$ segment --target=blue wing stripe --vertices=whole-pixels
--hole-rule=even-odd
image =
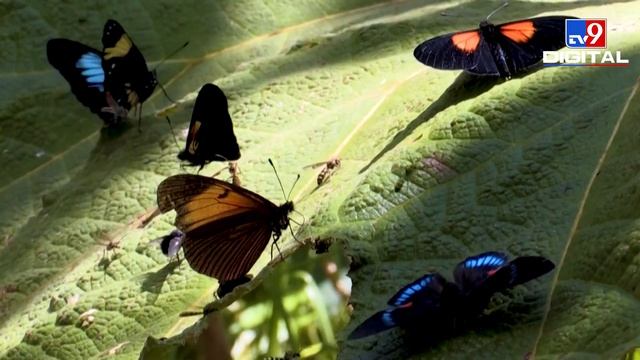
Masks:
[[[382,319],[383,323],[387,326],[395,326],[395,323],[392,318],[391,313],[392,312],[386,311],[382,314]]]
[[[99,92],[104,92],[104,82],[105,78],[104,71],[102,67],[102,60],[98,54],[91,52],[89,52],[82,55],[75,64],[76,68],[77,68],[82,70],[81,74],[85,77],[85,81],[90,85],[88,86],[98,88]]]
[[[465,261],[465,267],[470,268],[480,267],[485,266],[500,266],[504,264],[505,260],[493,255],[484,256],[479,258],[472,258]]]
[[[82,71],[82,75],[87,76],[96,75],[100,75],[104,76],[104,71],[100,68],[87,68],[86,70]]]
[[[415,294],[420,292],[424,290],[432,280],[432,276],[429,276],[420,280],[413,284],[408,285],[396,298],[392,305],[397,306],[403,305],[409,301]]]
[[[98,84],[93,86],[101,86],[104,82],[104,75],[98,75],[96,76],[90,76],[86,78],[87,83]]]

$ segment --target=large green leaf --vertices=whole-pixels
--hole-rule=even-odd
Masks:
[[[310,224],[297,237],[335,239],[347,247],[353,266],[354,325],[379,308],[404,283],[433,268],[446,272],[465,255],[489,249],[506,250],[515,255],[539,253],[563,264],[559,283],[551,276],[498,298],[496,314],[506,320],[504,325],[448,341],[424,354],[436,357],[468,357],[482,350],[491,358],[521,358],[539,342],[538,354],[561,354],[580,351],[606,355],[621,353],[638,331],[610,328],[634,336],[598,346],[584,337],[584,345],[573,349],[571,341],[548,343],[556,330],[576,337],[589,335],[564,307],[579,305],[568,294],[599,302],[613,295],[626,310],[636,304],[630,285],[609,295],[586,281],[615,284],[616,273],[600,272],[596,280],[579,274],[596,257],[590,253],[633,242],[631,230],[586,251],[572,230],[590,188],[589,184],[617,124],[630,117],[622,113],[638,72],[637,1],[585,8],[589,2],[517,2],[495,17],[506,20],[550,12],[586,16],[607,16],[615,31],[609,34],[610,49],[621,48],[632,63],[628,69],[548,69],[504,83],[423,68],[410,53],[418,42],[435,34],[473,26],[498,4],[484,1],[267,1],[241,1],[174,3],[166,1],[67,5],[54,8],[47,2],[6,2],[1,5],[0,35],[6,44],[0,55],[0,122],[4,173],[0,178],[1,219],[0,272],[0,353],[9,358],[87,358],[114,353],[125,358],[136,358],[147,336],[172,336],[196,321],[192,318],[180,319],[177,313],[209,303],[216,281],[194,274],[186,265],[167,265],[158,250],[147,242],[171,229],[172,214],[154,218],[155,187],[164,177],[181,171],[175,159],[176,149],[164,120],[144,116],[143,131],[97,131],[100,123],[74,99],[61,77],[46,64],[44,45],[49,36],[71,37],[97,47],[102,24],[110,16],[122,22],[149,60],[158,60],[188,39],[192,44],[160,69],[159,79],[180,102],[172,118],[182,130],[188,121],[194,95],[203,82],[215,82],[227,92],[243,155],[241,166],[243,184],[274,200],[283,198],[265,158],[272,157],[287,188],[303,166],[340,154],[344,165],[325,187],[315,190],[315,172],[306,169],[293,197]],[[385,356],[405,358],[399,330],[385,336],[342,344],[345,358]],[[192,338],[207,324],[201,323],[164,343],[151,339],[148,347],[166,355]],[[607,324],[628,320],[624,312],[612,311],[597,318]],[[103,243],[119,239],[122,248],[102,261]],[[156,94],[144,108],[158,111],[169,103]],[[93,324],[79,317],[89,309],[96,309]],[[552,288],[555,295],[550,312],[543,306]],[[270,258],[267,251],[253,271],[261,269]],[[294,250],[296,242],[283,238],[283,246]],[[626,199],[614,198],[620,207]],[[631,141],[622,151],[631,152]]]

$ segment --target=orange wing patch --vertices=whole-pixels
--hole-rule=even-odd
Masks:
[[[177,213],[176,226],[186,233],[204,225],[216,222],[232,216],[247,212],[253,212],[264,213],[269,211],[267,200],[259,199],[246,190],[238,189],[230,184],[216,179],[193,175],[182,174],[170,177],[164,180],[158,187],[158,208],[163,212],[175,209]]]
[[[130,105],[130,106],[134,107],[135,106],[139,103],[139,98],[136,92],[129,89],[126,90],[128,97],[128,99],[127,100]]]
[[[132,41],[129,38],[126,34],[123,34],[117,42],[114,47],[109,48],[105,48],[104,53],[105,51],[104,58],[105,60],[109,60],[114,57],[123,57],[127,55],[133,45]]]
[[[199,146],[199,141],[196,140],[197,135],[199,130],[201,126],[201,122],[199,121],[195,121],[192,127],[191,127],[189,135],[190,135],[191,141],[189,142],[188,151],[190,154],[195,155],[196,152]]]
[[[246,197],[239,193],[235,192],[215,186],[204,192],[191,198],[190,201],[183,206],[176,209],[178,215],[176,221],[176,226],[186,232],[192,231],[206,224],[221,220],[239,214],[254,210],[261,205],[250,198]]]
[[[536,31],[533,21],[522,21],[520,22],[512,23],[500,26],[500,30],[502,34],[513,41],[517,43],[526,43],[532,38]]]
[[[454,46],[461,51],[469,54],[475,52],[477,48],[480,41],[480,35],[478,31],[469,31],[455,34],[451,36],[451,40]]]

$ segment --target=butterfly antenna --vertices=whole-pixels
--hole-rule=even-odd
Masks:
[[[287,198],[282,184],[276,169],[271,159],[269,157],[268,161],[269,163],[272,167],[276,176],[282,191],[283,195],[284,197],[285,195],[285,200],[289,199]]]
[[[300,174],[298,174],[296,179],[293,184],[288,195],[287,194],[286,201],[288,201],[289,200],[292,192],[295,187],[295,186],[300,178]]]
[[[499,7],[493,11],[487,16],[485,21],[487,21],[496,13],[503,9],[509,5],[509,3],[510,2],[506,1]]]
[[[157,81],[157,69],[168,59],[172,57],[177,53],[186,47],[189,43],[188,41],[168,55],[163,58],[156,66],[152,71],[153,74]],[[157,82],[163,93],[168,100],[173,103],[176,103],[168,94],[162,84],[159,81]]]
[[[161,65],[168,59],[170,58],[186,47],[189,43],[189,41],[188,41],[168,55],[163,58],[155,67],[152,71],[155,73],[160,66]]]
[[[170,130],[172,134],[173,138],[178,150],[179,153],[180,151],[180,147],[177,141],[173,126],[172,127],[172,123],[169,117],[167,116],[166,115],[166,119],[170,128]]]
[[[158,85],[161,89],[166,98],[171,102],[175,104],[177,102],[170,97],[162,84],[158,81]],[[156,72],[154,69],[154,76],[157,80]]]

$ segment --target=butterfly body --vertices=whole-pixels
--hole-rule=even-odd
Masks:
[[[554,268],[553,263],[543,257],[531,256],[518,257],[510,262],[505,254],[497,252],[486,252],[466,259],[457,265],[454,272],[454,282],[448,281],[438,273],[428,273],[400,289],[388,302],[389,308],[380,311],[364,321],[349,336],[349,340],[369,336],[396,327],[422,330],[425,323],[431,324],[442,333],[451,333],[461,329],[481,315],[494,294],[523,283],[545,274]]]
[[[213,84],[205,84],[200,90],[196,99],[187,137],[185,148],[178,154],[178,158],[192,166],[200,166],[200,170],[211,161],[237,161],[240,157],[240,152],[234,132],[231,118],[228,109],[228,104],[226,96],[220,88]]]
[[[183,174],[169,177],[160,184],[157,191],[159,208],[163,213],[175,209],[177,213],[175,226],[185,233],[183,244],[186,259],[194,270],[222,281],[227,281],[237,279],[246,274],[257,260],[272,238],[275,243],[289,224],[288,214],[293,210],[293,202],[287,202],[280,206],[249,190],[217,179],[197,175]]]
[[[576,18],[569,16],[548,16],[521,20],[495,25],[487,21],[480,22],[479,28],[439,36],[425,41],[415,48],[414,55],[417,60],[429,66],[439,69],[461,69],[476,75],[499,76],[505,78],[510,78],[538,64],[542,59],[544,51],[557,50],[565,46],[564,40],[565,20]]]

